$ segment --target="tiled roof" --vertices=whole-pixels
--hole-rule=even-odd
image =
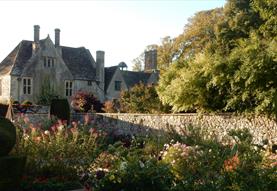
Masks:
[[[9,73],[12,75],[20,75],[22,72],[28,60],[31,58],[32,54],[32,43],[33,42],[24,40],[20,42],[16,47],[0,64],[0,74],[5,74]]]
[[[95,62],[89,51],[83,47],[80,48],[62,47],[62,57],[65,63],[75,79],[90,80],[94,80],[95,78],[96,71],[94,67],[95,66]],[[28,61],[32,55],[32,41],[22,40],[16,47],[0,64],[0,74],[6,74],[10,73],[12,75],[21,75]],[[45,39],[40,41],[40,45],[41,47],[45,46]]]
[[[105,70],[105,91],[106,91],[115,73],[118,68],[118,66],[114,66],[110,67],[106,67]]]
[[[83,47],[77,48],[66,47],[62,47],[62,57],[67,66],[75,79],[88,80],[95,80],[96,71],[94,67],[95,63],[95,62],[91,55],[89,51]]]
[[[140,72],[128,71],[121,71],[122,73],[122,75],[128,88],[128,89],[141,82],[146,85],[150,76],[151,76],[151,73]]]

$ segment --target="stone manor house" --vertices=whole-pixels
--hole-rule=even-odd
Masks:
[[[41,92],[42,87],[47,83],[50,84],[54,91],[62,97],[70,98],[77,91],[83,91],[92,92],[102,102],[109,100],[118,98],[121,90],[127,90],[140,82],[147,84],[155,84],[158,80],[158,73],[156,69],[157,65],[157,50],[151,50],[145,53],[145,72],[135,72],[126,70],[127,65],[123,62],[111,67],[105,67],[105,51],[96,51],[96,60],[92,55],[89,50],[83,47],[74,48],[60,45],[60,29],[55,29],[55,43],[50,39],[49,35],[44,39],[40,39],[40,26],[34,25],[34,41],[22,40],[0,64],[0,101],[5,102],[11,98],[20,102],[27,100],[36,102]]]

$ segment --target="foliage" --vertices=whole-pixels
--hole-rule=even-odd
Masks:
[[[71,105],[76,112],[86,112],[93,111],[100,112],[102,108],[102,104],[101,103],[92,93],[81,91],[79,91],[75,93],[72,98]]]
[[[61,98],[60,97],[56,91],[55,90],[53,86],[51,85],[50,80],[49,78],[45,78],[43,81],[43,83],[40,88],[40,93],[37,99],[38,100],[38,104],[45,105],[50,105],[52,100],[55,99]]]
[[[126,190],[170,190],[172,182],[172,175],[170,171],[169,166],[164,164],[151,155],[146,155],[142,146],[143,145],[138,145],[134,138],[131,147],[127,148],[119,144],[111,145],[108,150],[108,152],[103,153],[98,157],[100,157],[89,169],[90,178],[89,182],[95,190],[113,190],[118,191],[123,189]]]
[[[50,110],[50,115],[53,116],[54,116],[60,119],[65,120],[66,120],[68,124],[70,121],[70,109],[69,104],[67,100],[68,99],[54,99],[51,101]]]
[[[132,71],[143,71],[144,65],[144,53],[141,53],[138,57],[132,60],[133,68],[132,66]]]
[[[119,135],[115,132],[105,132],[95,126],[86,116],[83,124],[74,122],[69,126],[64,122],[59,120],[46,128],[39,124],[31,124],[26,116],[15,122],[19,132],[17,144],[12,154],[16,155],[27,154],[27,167],[20,190],[65,190],[78,188],[77,182],[79,178],[83,185],[94,190],[173,190],[177,191],[186,190],[196,190],[200,191],[211,190],[226,190],[231,191],[240,190],[244,191],[249,190],[274,190],[276,186],[276,161],[272,160],[276,155],[252,143],[252,135],[245,129],[230,131],[229,135],[220,139],[213,134],[202,129],[190,126],[183,128],[179,133],[169,128],[167,132],[162,132],[139,137],[137,136]],[[107,130],[107,126],[102,129]]]
[[[25,105],[28,106],[32,105],[32,102],[28,100],[24,100],[21,104],[21,105]]]
[[[276,22],[276,17],[274,13],[275,7],[273,2],[266,0],[258,1],[241,1],[229,0],[223,10],[219,9],[198,13],[185,28],[183,36],[180,41],[189,47],[184,57],[178,57],[166,72],[161,77],[158,89],[159,96],[163,103],[170,104],[174,111],[225,111],[252,112],[260,114],[277,115],[276,104],[276,68],[276,26],[268,24]],[[211,17],[203,21],[202,17]],[[203,31],[211,31],[211,33],[203,33]]]
[[[0,152],[0,157],[8,155],[10,151],[11,151],[14,146],[16,142],[16,131],[15,127],[11,121],[5,118],[1,117],[0,120],[0,143],[1,147]]]
[[[149,85],[148,86],[143,84],[144,83],[139,83],[133,87],[128,91],[122,92],[119,100],[121,109],[121,111],[131,113],[159,113],[168,112],[169,110],[166,106],[162,105],[159,99],[156,91],[155,86]]]
[[[9,105],[5,104],[1,104],[0,102],[0,115],[1,117],[5,117],[8,109]]]
[[[118,104],[119,106],[118,100],[109,100],[104,103],[104,107],[102,109],[104,112],[109,113],[114,113],[118,112],[119,107]]]
[[[23,175],[25,165],[26,161],[26,156],[3,156],[5,157],[0,157],[0,190],[17,190],[20,184],[22,175]]]
[[[252,144],[252,135],[246,130],[231,131],[222,145],[214,135],[206,136],[207,132],[201,131],[197,128],[193,127],[188,127],[180,134],[174,134],[174,132],[168,135],[158,136],[151,136],[147,138],[139,137],[133,137],[131,144],[127,147],[123,146],[123,143],[116,143],[109,146],[108,150],[102,152],[90,166],[83,177],[85,183],[89,188],[89,184],[95,190],[156,190],[197,190],[201,191],[210,190],[228,190],[232,191],[239,190],[275,190],[277,177],[274,174],[276,170],[276,166],[267,166],[263,158],[265,152],[260,148]],[[175,142],[176,137],[180,142]]]
[[[14,155],[27,155],[26,171],[24,175],[25,179],[23,180],[22,187],[27,190],[64,190],[72,186],[71,182],[76,186],[76,182],[78,182],[78,169],[85,168],[94,160],[100,151],[102,139],[103,136],[98,133],[87,120],[83,125],[73,121],[69,127],[64,121],[60,120],[53,124],[46,129],[42,128],[41,124],[32,124],[26,116],[23,116],[23,119],[17,120],[16,124],[18,129],[18,142],[13,152]]]

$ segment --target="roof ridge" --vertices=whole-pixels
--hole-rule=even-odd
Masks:
[[[19,43],[16,55],[13,60],[12,66],[9,72],[9,75],[14,67],[14,65],[19,53],[20,48],[21,49],[23,42],[23,40]]]
[[[86,49],[84,46],[80,47],[74,47],[64,46],[60,46],[61,48],[65,48],[78,49],[84,49],[88,50],[90,49]]]

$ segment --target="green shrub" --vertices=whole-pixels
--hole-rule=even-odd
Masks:
[[[151,191],[155,190],[164,191],[169,191],[173,185],[172,184],[173,177],[169,166],[158,160],[158,158],[143,154],[144,153],[143,148],[138,148],[137,145],[134,145],[130,148],[120,146],[120,147],[109,148],[109,153],[105,151],[99,155],[99,156],[91,166],[89,170],[90,170],[90,181],[87,181],[92,185],[93,190],[100,191],[107,191],[111,190],[116,191],[126,190],[141,191]]]
[[[33,102],[26,100],[22,102],[21,105],[29,106],[33,104],[31,103]]]
[[[0,104],[0,116],[5,117],[9,106],[5,104]]]
[[[3,156],[7,155],[12,149],[14,146],[16,142],[16,129],[14,125],[8,119],[1,117],[0,120],[0,157]]]
[[[67,99],[53,99],[51,103],[50,110],[50,115],[56,116],[56,117],[60,119],[65,120],[69,123],[70,121],[70,107]]]
[[[22,156],[6,156],[4,157],[0,157],[0,190],[3,191],[15,190],[18,189],[19,183],[20,185],[21,178],[23,174],[26,161],[26,157]]]

